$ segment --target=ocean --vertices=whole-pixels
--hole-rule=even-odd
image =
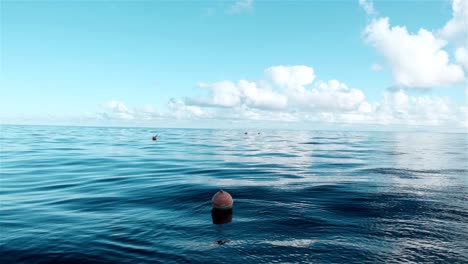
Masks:
[[[127,128],[1,125],[0,130],[0,263],[302,263],[468,263],[468,134],[458,133],[308,131]],[[217,218],[212,215],[210,198],[220,189],[229,192],[235,200],[232,212]],[[155,133],[159,134],[157,141],[150,139]]]

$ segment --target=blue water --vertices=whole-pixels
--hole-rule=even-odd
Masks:
[[[215,130],[18,126],[1,127],[0,236],[0,263],[307,263],[468,263],[468,134],[428,133],[345,132],[252,130],[246,135],[241,130]],[[211,196],[221,188],[231,193],[235,200],[232,221],[226,224],[213,224],[210,202]],[[154,130],[160,134],[158,141],[151,141]]]

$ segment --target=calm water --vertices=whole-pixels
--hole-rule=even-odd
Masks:
[[[468,263],[468,134],[343,132],[255,131],[221,130],[157,129],[160,136],[157,142],[150,140],[154,130],[142,128],[103,128],[24,126],[1,126],[0,236],[0,263],[79,263],[353,263],[376,262],[399,263]],[[235,200],[231,223],[222,225],[212,224],[210,197],[221,188],[230,192]]]

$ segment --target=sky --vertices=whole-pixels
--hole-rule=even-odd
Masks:
[[[325,128],[422,128],[468,130],[468,0],[390,1],[352,0],[348,1],[260,1],[256,0],[210,1],[2,1],[0,6],[0,122],[8,124],[43,124],[125,126],[242,128],[247,127],[293,127],[302,129]]]

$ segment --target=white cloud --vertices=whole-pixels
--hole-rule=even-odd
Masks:
[[[434,34],[424,29],[420,29],[417,34],[412,34],[403,26],[390,27],[388,18],[379,18],[372,21],[366,28],[364,33],[367,42],[381,52],[388,62],[391,68],[394,79],[398,86],[418,88],[429,88],[435,86],[446,86],[462,82],[465,79],[463,69],[458,65],[449,63],[449,57],[447,52],[443,50],[447,43],[445,40],[437,38]]]
[[[379,64],[374,63],[374,64],[371,65],[371,70],[377,72],[379,72],[383,70],[383,67]]]
[[[334,112],[355,110],[359,108],[360,104],[365,101],[365,95],[361,90],[349,88],[347,85],[336,80],[332,80],[327,82],[319,82],[313,89],[305,89],[292,91],[288,93],[288,95],[294,103],[295,107],[303,111],[310,111],[314,110],[319,111],[330,111]]]
[[[196,106],[189,106],[185,104],[182,100],[178,99],[171,98],[168,103],[168,108],[171,111],[162,116],[165,117],[180,119],[187,119],[200,118],[204,117],[205,118],[209,118],[210,114],[205,110],[200,107]]]
[[[464,47],[460,47],[456,49],[455,54],[455,58],[457,62],[458,63],[466,70],[464,71],[468,73],[468,49]]]
[[[254,108],[265,109],[282,109],[286,107],[287,103],[287,99],[285,96],[274,91],[268,87],[261,87],[258,83],[241,80],[236,83],[229,81],[225,81],[209,84],[200,84],[199,87],[209,89],[210,93],[208,98],[188,98],[185,100],[187,104],[192,105],[218,107],[232,107],[239,106],[243,104]]]
[[[376,13],[375,8],[374,10],[373,2],[368,0],[359,0],[359,5],[361,5],[366,13],[369,15],[375,15]]]
[[[451,102],[448,98],[441,97],[419,96],[410,96],[402,90],[395,91],[389,91],[385,92],[384,99],[376,104],[376,109],[374,115],[375,123],[387,124],[418,125],[447,126],[454,125],[464,125],[464,119],[462,111],[464,107]]]
[[[246,105],[254,108],[265,109],[283,109],[287,107],[288,100],[286,96],[274,91],[270,88],[266,87],[259,87],[258,83],[242,80],[238,82],[238,86],[244,96],[244,100]]]
[[[225,107],[232,107],[240,104],[241,100],[241,93],[238,88],[234,83],[227,81],[222,81],[224,82],[219,82],[211,84],[200,84],[199,87],[210,89],[212,95],[210,99],[211,100],[201,99],[194,100],[196,103],[198,100],[198,104]]]
[[[104,108],[111,111],[112,112],[119,112],[128,113],[129,111],[125,104],[122,104],[124,103],[117,101],[114,100],[107,102],[103,104],[103,108]]]
[[[168,102],[167,107],[169,111],[161,113],[151,106],[129,108],[122,102],[113,100],[102,104],[102,108],[104,111],[98,114],[98,117],[111,120],[120,120],[147,121],[165,119],[187,119],[208,118],[212,118],[210,111],[197,106],[186,105],[183,100],[171,98]]]
[[[305,85],[311,84],[315,78],[314,70],[310,67],[302,65],[297,66],[277,66],[271,67],[265,70],[265,73],[270,79],[274,84],[282,88],[288,88],[303,91]]]
[[[293,113],[285,111],[274,111],[256,108],[250,107],[246,105],[242,105],[237,107],[228,113],[223,113],[223,117],[226,117],[234,119],[246,120],[263,121],[278,121],[287,122],[300,121],[299,117]]]
[[[349,124],[362,124],[377,125],[420,126],[445,127],[453,128],[456,127],[461,128],[463,127],[468,128],[468,107],[456,104],[452,102],[447,98],[431,96],[411,96],[401,89],[394,91],[385,91],[383,100],[373,103],[365,102],[361,103],[359,108],[355,111],[351,111],[341,112],[333,111],[314,113],[307,115],[308,120],[314,121]]]
[[[227,12],[230,14],[238,14],[251,11],[253,8],[253,0],[239,0],[229,7]]]
[[[102,104],[102,108],[105,112],[100,113],[99,116],[106,119],[129,120],[151,120],[160,116],[160,113],[156,109],[151,106],[146,106],[139,108],[128,108],[123,102],[112,100]]]
[[[133,111],[129,110],[127,106],[123,103],[118,101],[113,100],[103,104],[102,107],[107,111],[103,113],[103,117],[111,119],[123,119],[130,120],[135,118],[134,113]]]
[[[449,40],[460,41],[466,45],[467,40],[468,36],[468,0],[453,0],[452,4],[453,14],[452,18],[450,19],[440,31],[440,35],[445,39]]]

